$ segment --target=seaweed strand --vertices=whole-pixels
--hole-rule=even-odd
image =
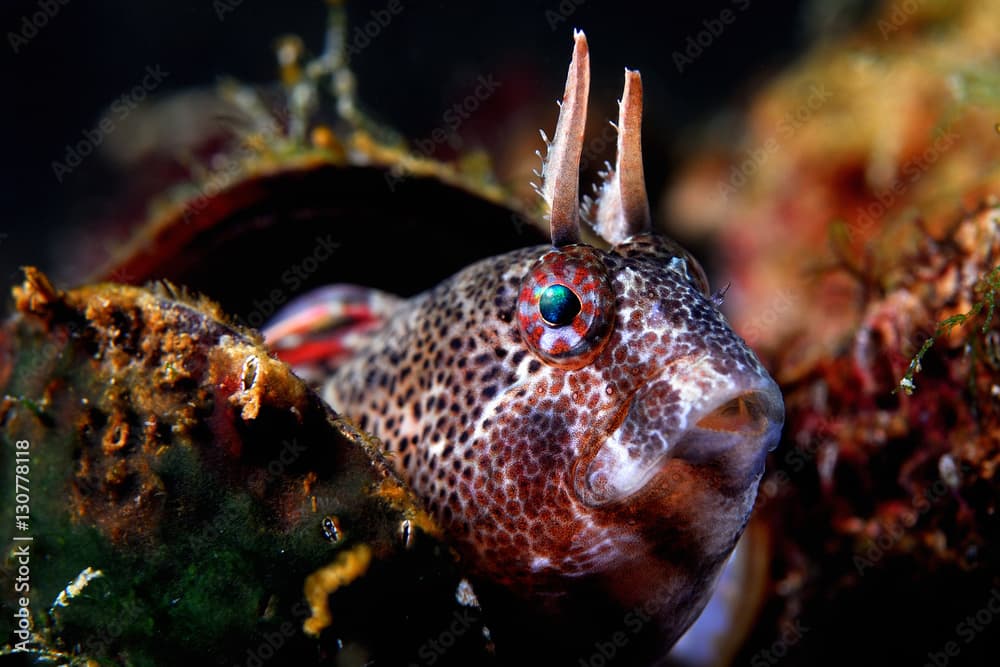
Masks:
[[[978,316],[986,308],[986,314],[983,324],[980,328],[980,334],[985,335],[990,329],[996,308],[997,293],[1000,292],[1000,265],[998,265],[976,283],[975,292],[982,293],[982,297],[966,312],[953,315],[937,323],[934,335],[926,340],[911,360],[906,372],[892,392],[894,394],[901,390],[907,395],[912,395],[916,387],[913,376],[921,370],[921,360],[939,338],[950,334],[955,327],[963,326],[970,320]]]

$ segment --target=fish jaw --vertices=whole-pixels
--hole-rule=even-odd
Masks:
[[[740,372],[720,373],[716,366],[703,357],[681,358],[667,365],[659,376],[638,389],[627,403],[620,424],[606,437],[593,457],[578,464],[573,487],[583,504],[593,507],[624,501],[640,491],[672,458],[691,465],[711,467],[726,485],[737,488],[755,485],[763,473],[765,456],[777,446],[784,418],[782,395],[773,379],[755,368]]]

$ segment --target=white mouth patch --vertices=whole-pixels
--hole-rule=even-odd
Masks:
[[[624,420],[603,442],[593,459],[574,479],[574,487],[579,498],[592,507],[623,500],[640,491],[663,468],[666,457],[676,457],[697,465],[727,457],[737,468],[743,466],[738,461],[760,458],[755,455],[767,441],[773,411],[766,396],[771,387],[758,386],[755,377],[744,383],[720,373],[703,358],[685,359],[670,365],[659,378],[646,385],[635,397]],[[735,448],[746,452],[747,456],[730,457],[727,453]]]

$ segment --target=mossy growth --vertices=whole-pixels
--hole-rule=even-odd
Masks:
[[[90,664],[173,665],[205,655],[238,656],[270,637],[281,636],[283,645],[302,644],[306,639],[291,634],[308,614],[301,597],[303,563],[322,562],[327,544],[305,524],[288,534],[273,530],[265,509],[248,494],[222,488],[192,451],[179,448],[166,457],[160,472],[173,486],[199,490],[185,494],[156,531],[154,541],[125,546],[112,543],[96,529],[74,522],[67,513],[40,513],[34,544],[44,559],[33,577],[38,591],[33,593],[36,636],[52,650]],[[74,592],[60,597],[85,563],[97,574]],[[39,478],[39,489],[60,482],[47,476]],[[45,609],[46,602],[61,599]]]
[[[921,369],[921,361],[938,339],[949,335],[955,327],[963,326],[985,312],[983,322],[978,331],[979,337],[974,330],[969,337],[970,349],[973,355],[984,346],[991,327],[996,306],[997,294],[1000,289],[1000,266],[997,266],[979,280],[974,289],[979,298],[968,311],[953,315],[937,323],[934,334],[926,340],[910,361],[907,371],[892,392],[894,394],[901,391],[910,396],[916,389],[914,377]]]

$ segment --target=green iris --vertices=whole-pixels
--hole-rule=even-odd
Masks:
[[[539,301],[539,311],[544,321],[551,326],[564,326],[572,322],[581,309],[581,304],[579,299],[573,291],[564,285],[560,284],[552,284],[544,290]]]

